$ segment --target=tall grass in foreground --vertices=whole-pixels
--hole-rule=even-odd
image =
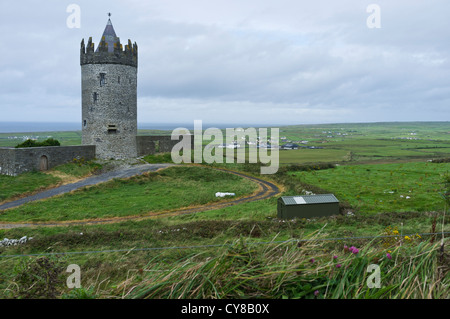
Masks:
[[[143,279],[138,285],[130,278],[116,288],[122,291],[123,298],[167,298],[171,299],[180,298],[202,299],[213,298],[329,298],[333,299],[344,298],[429,298],[444,299],[449,298],[449,261],[439,250],[439,244],[432,244],[428,242],[400,245],[388,250],[373,242],[359,248],[343,246],[329,250],[325,248],[325,242],[317,239],[306,242],[258,245],[246,244],[241,241],[234,242],[228,247],[223,247],[215,257],[206,258],[201,253],[193,255],[169,266],[161,264],[156,257],[143,271]],[[368,282],[376,283],[373,271],[367,268],[374,263],[380,267],[380,287],[369,288]]]
[[[83,262],[56,256],[42,256],[35,258],[21,258],[11,271],[2,272],[0,280],[0,298],[72,298],[190,299],[227,299],[234,298],[301,299],[448,299],[450,295],[450,257],[447,251],[442,250],[441,242],[424,241],[419,237],[394,241],[374,240],[366,244],[348,247],[343,243],[332,243],[322,240],[317,234],[308,241],[300,242],[294,240],[286,242],[252,243],[242,239],[232,242],[227,246],[206,248],[200,252],[185,255],[186,250],[169,250],[156,254],[143,254],[129,251],[104,262],[94,259]],[[66,269],[68,264],[74,262],[83,268],[81,288],[69,289],[66,285],[67,274]],[[380,285],[370,288],[369,283],[376,284],[375,273],[370,269],[370,265],[378,265],[380,272]],[[1,270],[9,269],[5,258],[1,263]]]

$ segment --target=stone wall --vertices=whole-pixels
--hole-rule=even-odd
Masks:
[[[151,154],[160,153],[168,153],[172,151],[173,146],[180,142],[180,140],[171,140],[171,135],[167,136],[137,136],[136,139],[138,156],[143,156]],[[191,136],[191,147],[193,150],[193,139]]]
[[[0,148],[0,174],[10,175],[14,176],[15,168],[15,149],[13,148]]]
[[[95,145],[84,145],[82,146],[63,146],[41,147],[19,148],[0,148],[0,174],[15,176],[26,172],[50,169],[53,167],[70,162],[76,158],[83,158],[86,160],[91,160],[95,158]]]
[[[155,148],[155,144],[154,140],[150,138],[152,136],[138,136],[136,137],[137,149],[137,155],[139,156],[143,156],[156,153]]]

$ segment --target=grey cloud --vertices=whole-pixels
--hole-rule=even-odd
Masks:
[[[97,45],[107,20],[106,13],[111,10],[114,29],[124,43],[129,38],[139,46],[138,92],[140,121],[169,122],[173,119],[207,119],[211,121],[234,121],[237,113],[243,122],[265,122],[269,119],[279,123],[390,120],[440,120],[448,118],[450,68],[448,39],[450,3],[444,0],[421,2],[377,0],[382,12],[382,29],[368,29],[365,23],[369,14],[365,10],[370,1],[351,0],[333,1],[253,0],[245,1],[201,0],[171,1],[77,1],[81,8],[81,29],[69,29],[65,24],[67,3],[51,0],[42,3],[28,1],[3,3],[0,12],[2,41],[10,48],[4,51],[0,63],[0,107],[9,109],[4,119],[12,121],[17,119],[67,121],[67,114],[74,121],[79,121],[81,104],[80,87],[79,47],[81,39],[91,36]]]

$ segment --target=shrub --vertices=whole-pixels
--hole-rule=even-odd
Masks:
[[[92,287],[88,289],[82,287],[80,288],[76,288],[72,290],[68,293],[62,295],[61,298],[64,299],[95,299],[99,297],[94,293],[93,288],[94,287]]]
[[[43,146],[60,146],[60,142],[57,140],[52,138],[48,138],[50,139],[47,139],[40,143],[42,147]]]
[[[43,256],[35,259],[31,258],[22,261],[15,269],[16,274],[13,280],[15,290],[13,293],[14,298],[23,298],[27,299],[32,298],[42,298],[46,299],[55,298],[59,295],[59,288],[63,282],[62,276],[64,273],[64,268],[60,260]]]
[[[15,146],[15,148],[21,148],[34,147],[53,146],[60,146],[60,142],[58,140],[51,138],[50,138],[40,142],[38,142],[34,140],[31,140],[29,139]]]

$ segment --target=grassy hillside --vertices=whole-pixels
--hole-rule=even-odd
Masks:
[[[77,161],[58,166],[49,171],[45,172],[34,171],[22,174],[14,177],[5,175],[0,175],[0,203],[4,201],[8,201],[18,197],[22,197],[48,188],[54,187],[63,183],[72,182],[80,178],[89,176],[97,170],[101,168],[101,164],[88,161]]]
[[[413,163],[360,165],[351,165],[339,166],[332,170],[292,173],[305,183],[315,185],[333,193],[341,200],[346,201],[353,207],[364,213],[399,212],[416,212],[439,211],[445,207],[440,193],[444,193],[444,176],[450,172],[450,163],[411,162]]]
[[[449,299],[450,261],[447,234],[429,235],[436,232],[450,232],[449,204],[440,194],[450,193],[448,177],[449,163],[431,163],[428,159],[449,157],[450,128],[448,123],[393,123],[296,126],[280,128],[280,135],[291,141],[309,140],[306,145],[324,146],[324,149],[304,149],[280,152],[282,166],[276,175],[259,176],[259,164],[215,164],[211,167],[224,167],[264,178],[283,186],[283,195],[329,192],[335,193],[341,202],[341,215],[324,218],[277,220],[276,197],[198,213],[105,224],[0,229],[0,238],[33,238],[24,245],[0,247],[0,298],[306,298],[426,298]],[[0,222],[47,221],[134,215],[217,201],[216,191],[231,191],[238,196],[253,193],[256,184],[235,176],[209,168],[184,165],[125,180],[117,180],[38,203],[30,204],[0,213]],[[71,177],[79,178],[99,168],[94,166],[84,167],[72,163],[46,174],[40,173],[0,179],[0,190],[5,198],[51,186]],[[65,271],[69,264],[79,264],[82,273],[81,288],[69,289],[65,284],[68,275]],[[373,289],[367,286],[370,264],[379,265],[381,272],[381,287]],[[149,162],[168,161],[168,154],[146,157]]]
[[[256,185],[249,181],[234,175],[219,171],[201,167],[171,167],[159,172],[151,172],[124,180],[119,179],[86,188],[46,200],[23,205],[0,214],[0,222],[9,221],[13,222],[22,221],[49,221],[76,220],[139,215],[150,212],[158,212],[196,205],[200,205],[224,199],[215,196],[215,192],[232,192],[237,197],[253,193],[256,189]]]

